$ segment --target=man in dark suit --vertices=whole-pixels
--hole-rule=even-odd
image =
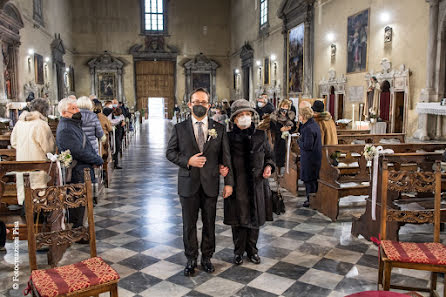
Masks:
[[[202,268],[211,274],[215,269],[210,260],[215,250],[215,228],[216,206],[219,189],[219,164],[229,168],[229,173],[225,178],[225,185],[223,191],[223,198],[229,197],[232,193],[233,179],[231,164],[231,159],[229,145],[225,127],[209,118],[207,114],[210,107],[209,100],[209,93],[204,89],[199,88],[192,93],[188,105],[192,112],[192,117],[174,126],[166,153],[167,159],[180,167],[178,174],[178,192],[182,206],[183,228],[183,240],[185,248],[185,254],[188,260],[184,272],[185,277],[193,274],[197,265],[198,245],[196,225],[200,208],[203,225],[201,249],[202,256],[201,261]]]

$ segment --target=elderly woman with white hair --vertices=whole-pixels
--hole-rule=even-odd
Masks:
[[[91,100],[86,96],[82,96],[77,99],[77,105],[82,115],[82,128],[91,144],[97,153],[99,154],[99,150],[98,141],[104,136],[104,132],[102,128],[101,124],[97,116],[93,111],[93,104]]]

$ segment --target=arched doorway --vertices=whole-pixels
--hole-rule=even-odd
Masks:
[[[386,131],[390,131],[390,110],[391,98],[390,85],[389,81],[386,80],[382,82],[381,87],[381,91],[379,105],[379,116],[381,120],[386,122]]]

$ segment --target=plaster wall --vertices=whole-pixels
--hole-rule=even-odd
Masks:
[[[129,106],[133,106],[135,102],[134,73],[133,57],[128,54],[131,46],[135,44],[144,44],[144,37],[141,33],[140,12],[140,0],[125,1],[113,0],[70,0],[72,9],[73,41],[76,54],[76,91],[80,94],[90,94],[90,86],[89,69],[86,62],[92,58],[101,54],[106,50],[114,56],[121,58],[126,63],[123,74],[124,82],[124,93]],[[221,65],[217,70],[216,95],[220,98],[228,98],[230,91],[228,87],[230,83],[228,61],[230,33],[228,27],[229,1],[218,1],[192,0],[190,1],[169,1],[168,12],[168,35],[165,39],[165,44],[178,48],[177,69],[177,79],[176,97],[180,102],[183,98],[185,91],[185,72],[182,64],[201,52],[209,58],[213,59]]]
[[[347,18],[365,9],[369,8],[368,64],[367,71],[381,71],[380,61],[384,58],[388,58],[392,63],[392,69],[398,69],[401,64],[405,64],[411,71],[410,82],[408,119],[406,129],[408,135],[412,135],[416,129],[418,116],[415,110],[421,90],[425,88],[426,76],[426,58],[429,24],[429,4],[424,1],[412,0],[387,1],[377,0],[334,0],[325,2],[322,6],[315,7],[315,40],[314,49],[315,53],[314,70],[314,82],[315,98],[319,95],[319,82],[323,77],[327,78],[329,68],[335,69],[338,76],[345,74],[347,79],[346,92],[347,99],[345,109],[346,113],[344,117],[351,118],[352,109],[347,89],[351,86],[364,86],[364,100],[366,97],[367,83],[365,79],[366,72],[350,74],[346,74],[347,66]],[[331,59],[330,50],[330,43],[326,37],[328,33],[333,33],[337,51],[335,58]],[[393,28],[393,39],[391,43],[384,43],[384,28],[388,25]],[[387,22],[382,22],[381,17],[382,12],[387,12],[391,19]]]
[[[69,0],[42,0],[43,9],[44,27],[37,26],[33,18],[33,2],[29,0],[12,0],[9,2],[16,6],[20,13],[24,24],[24,28],[20,32],[21,43],[18,54],[18,76],[19,92],[17,101],[24,101],[26,95],[23,87],[25,83],[35,82],[34,58],[31,56],[31,63],[28,63],[29,54],[28,53],[29,49],[33,49],[35,53],[40,54],[44,59],[49,56],[48,69],[48,76],[44,75],[45,83],[49,83],[50,87],[50,92],[49,97],[52,102],[56,102],[57,93],[55,69],[51,60],[52,55],[50,45],[54,39],[56,33],[60,35],[64,43],[66,53],[64,56],[64,60],[67,66],[73,65],[73,55],[71,49],[71,21],[66,16],[70,14]]]

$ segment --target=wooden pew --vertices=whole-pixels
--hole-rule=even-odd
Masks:
[[[0,161],[15,161],[16,159],[16,150],[14,149],[0,149],[0,155],[1,159]]]
[[[0,149],[7,149],[9,148],[7,147],[11,145],[10,140],[11,133],[8,133],[0,135]]]
[[[345,129],[341,129],[337,128],[337,135],[340,136],[338,135],[360,134],[370,134],[370,129],[366,130],[357,130]]]
[[[376,221],[372,221],[372,186],[369,190],[369,197],[366,201],[366,210],[361,216],[353,217],[352,229],[351,230],[352,235],[356,237],[361,235],[368,240],[372,237],[379,238],[381,216],[380,211],[382,178],[381,174],[381,170],[378,171],[377,194]],[[432,171],[432,167],[437,160],[441,160],[442,154],[438,152],[428,152],[424,153],[399,153],[384,156],[379,159],[380,168],[382,168],[383,159],[392,164],[391,166],[397,170],[400,168],[409,168],[413,170],[426,171]],[[401,224],[394,222],[388,222],[387,227],[387,239],[392,240],[399,240],[398,235]],[[424,206],[426,208],[432,208],[433,201],[431,197],[422,195],[421,194],[417,200],[420,206]],[[394,202],[397,199],[404,204],[404,199],[398,199],[403,197],[399,197],[389,191],[388,196],[388,205],[395,207]],[[442,213],[442,222],[446,222],[446,213]],[[446,188],[443,182],[442,190],[446,190]],[[412,197],[409,201],[415,201]]]
[[[346,134],[338,135],[338,144],[353,144],[353,142],[358,141],[366,143],[374,143],[376,144],[381,143],[385,143],[386,139],[388,141],[394,140],[399,142],[400,143],[405,143],[405,134],[403,133],[388,133],[386,134]]]
[[[330,218],[332,221],[336,221],[339,213],[339,200],[347,196],[351,196],[368,195],[370,186],[370,168],[367,167],[367,162],[363,156],[364,144],[353,145],[337,145],[323,146],[322,151],[322,160],[321,165],[318,191],[315,197],[310,197],[310,207],[319,211]],[[381,145],[385,149],[391,149],[396,153],[405,153],[416,152],[419,150],[426,152],[433,152],[436,150],[444,150],[446,144],[438,143],[413,143],[409,144],[375,144],[375,146]],[[338,155],[337,161],[348,165],[342,167],[335,165],[333,156]]]
[[[21,207],[15,210],[11,210],[7,207],[10,205],[18,205],[16,189],[15,183],[10,182],[14,182],[14,178],[5,175],[9,172],[43,171],[49,172],[51,179],[48,185],[52,185],[56,183],[57,171],[57,167],[55,164],[51,165],[51,162],[43,161],[2,161],[0,164],[0,220],[5,223],[7,228],[11,231],[8,235],[8,239],[12,239],[12,231],[15,222],[19,221],[19,239],[24,241],[27,237],[26,222],[24,217],[21,216]]]

